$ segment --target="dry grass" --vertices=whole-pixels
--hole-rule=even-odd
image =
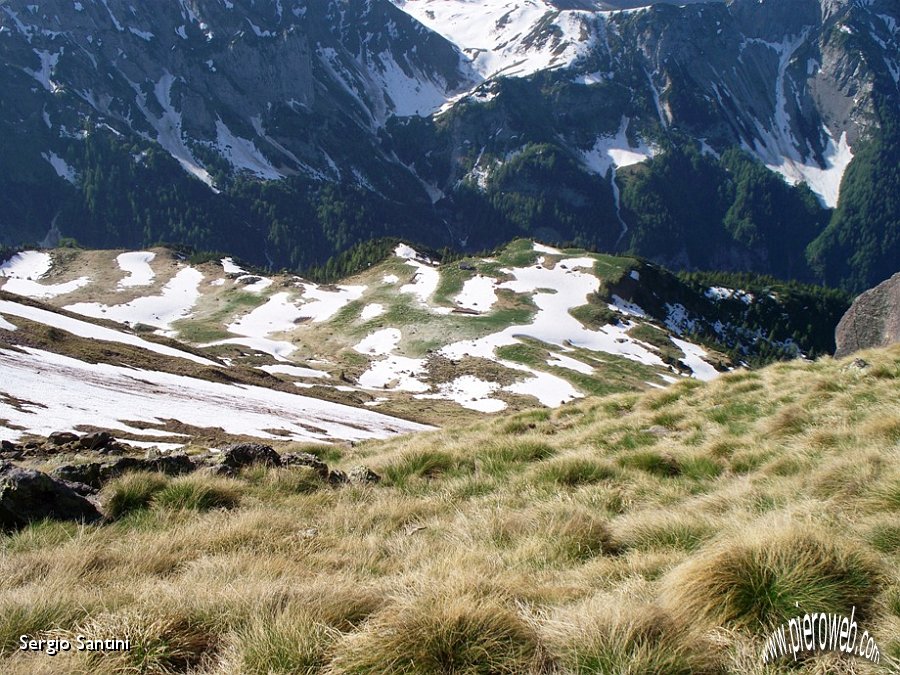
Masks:
[[[414,437],[361,444],[328,458],[344,468],[365,462],[385,478],[379,485],[329,487],[306,469],[253,469],[235,478],[123,476],[105,488],[101,500],[115,520],[96,526],[44,522],[0,538],[0,671],[12,673],[367,673],[802,673],[887,673],[900,655],[900,445],[899,348],[862,355],[871,365],[863,371],[829,359],[733,374],[709,385],[686,380],[663,391],[589,399],[557,410],[526,413]],[[762,641],[768,627],[804,611],[850,611],[854,605],[862,628],[873,634],[884,654],[881,671],[858,660],[823,656],[794,665],[761,666]],[[18,635],[73,635],[85,631],[132,639],[137,646],[128,653],[41,655],[17,653]]]

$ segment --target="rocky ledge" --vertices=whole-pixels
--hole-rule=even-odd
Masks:
[[[332,486],[380,482],[380,476],[367,467],[359,466],[347,472],[331,468],[314,454],[300,452],[280,454],[271,446],[252,443],[233,444],[218,452],[194,455],[179,453],[163,455],[151,449],[142,456],[135,456],[138,450],[115,440],[108,432],[97,432],[80,436],[67,432],[57,432],[42,440],[32,440],[20,445],[3,440],[0,452],[0,530],[14,530],[35,521],[46,519],[94,522],[104,519],[100,491],[106,483],[127,472],[154,472],[174,476],[202,471],[215,475],[235,477],[246,467],[256,465],[272,467],[309,467],[327,484]],[[95,455],[97,460],[60,465],[47,473],[17,465],[12,462],[61,454],[86,451]]]

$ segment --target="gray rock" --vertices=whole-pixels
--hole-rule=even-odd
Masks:
[[[107,432],[101,431],[88,434],[81,437],[80,442],[81,447],[87,450],[99,450],[104,448],[112,442],[114,438]]]
[[[270,446],[250,443],[233,444],[224,449],[222,457],[222,465],[230,469],[235,470],[255,464],[263,464],[269,466],[282,466],[281,456]]]
[[[900,272],[889,279],[857,297],[837,326],[835,337],[836,343],[836,358],[846,357],[860,350],[891,345],[900,341]]]
[[[364,466],[357,466],[349,471],[348,478],[349,482],[356,484],[374,484],[380,482],[381,477],[369,468]]]
[[[327,479],[329,474],[329,468],[325,462],[311,453],[288,453],[281,457],[282,466],[307,466],[315,470],[322,479]]]
[[[96,462],[74,465],[66,465],[55,468],[51,473],[52,477],[62,481],[85,484],[94,488],[99,488],[107,482],[129,471],[149,471],[163,473],[169,475],[179,475],[196,470],[196,465],[187,455],[179,454],[148,459],[125,457],[109,462]]]
[[[331,485],[341,485],[350,483],[349,478],[346,473],[340,470],[330,470],[327,479]]]
[[[58,446],[74,443],[79,441],[79,437],[75,434],[71,432],[53,432],[48,438],[51,444]]]
[[[0,529],[13,529],[22,527],[31,522],[46,519],[92,522],[100,519],[101,515],[94,504],[66,484],[38,471],[24,469],[5,463],[0,466]]]

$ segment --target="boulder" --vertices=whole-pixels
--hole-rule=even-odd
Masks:
[[[835,337],[836,343],[836,358],[846,357],[860,350],[891,345],[900,341],[900,272],[889,279],[856,298],[837,326]]]
[[[94,504],[64,483],[38,471],[23,469],[7,463],[0,465],[0,529],[13,529],[22,527],[31,522],[46,519],[92,522],[100,519],[101,515]]]
[[[55,468],[51,473],[52,477],[62,481],[85,484],[93,488],[99,488],[107,482],[129,471],[147,471],[163,473],[169,475],[179,475],[196,470],[196,465],[187,455],[179,454],[148,459],[123,457],[113,461],[103,462],[95,462],[73,465],[66,465]]]
[[[369,468],[364,466],[357,466],[350,470],[347,477],[349,482],[357,484],[374,484],[380,482],[381,477]]]
[[[256,464],[263,464],[269,466],[281,466],[282,462],[279,454],[271,446],[249,443],[241,443],[228,446],[223,451],[221,465],[227,469],[234,470]]]
[[[327,478],[329,484],[334,485],[334,486],[347,484],[349,483],[349,479],[348,475],[344,472],[338,469],[329,471]]]
[[[113,440],[113,437],[107,432],[102,431],[98,432],[90,433],[81,437],[80,442],[81,447],[87,450],[99,450],[104,448],[110,444]]]
[[[58,446],[66,445],[72,443],[78,442],[79,438],[77,435],[71,432],[54,432],[49,435],[48,439],[51,444]]]
[[[281,461],[283,466],[306,466],[315,470],[322,479],[327,479],[329,474],[329,468],[325,462],[311,453],[289,453],[282,456]]]

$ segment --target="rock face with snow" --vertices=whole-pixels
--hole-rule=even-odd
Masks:
[[[837,350],[835,356],[840,358],[861,350],[891,345],[900,341],[900,272],[871,290],[865,292],[856,299],[837,327],[836,334]]]
[[[822,220],[840,199],[841,180],[851,162],[875,162],[864,148],[890,126],[886,116],[900,107],[900,15],[895,1],[801,0],[657,4],[649,0],[259,0],[249,3],[196,0],[149,4],[110,0],[10,0],[0,5],[0,243],[12,244],[66,235],[93,246],[141,246],[175,240],[209,250],[224,248],[261,264],[295,267],[319,262],[357,241],[385,235],[414,236],[428,245],[484,248],[524,234],[648,253],[625,236],[635,217],[619,208],[622,169],[648,160],[668,147],[689,145],[712,157],[738,147],[792,184],[806,182],[823,210]],[[722,256],[784,276],[795,272],[734,247]],[[140,256],[121,261],[135,270],[124,289],[151,279]],[[677,216],[680,205],[674,196],[660,208]],[[752,196],[765,207],[772,194]],[[120,200],[96,197],[125,192]]]

